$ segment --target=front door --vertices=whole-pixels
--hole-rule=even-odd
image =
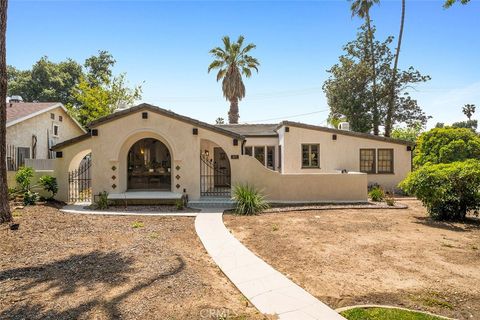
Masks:
[[[171,190],[171,156],[169,151],[165,144],[158,140],[151,138],[147,138],[138,141],[132,146],[128,154],[128,181],[127,185],[128,189],[145,190]]]

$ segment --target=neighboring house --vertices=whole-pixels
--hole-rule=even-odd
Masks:
[[[55,145],[52,149],[56,152],[55,168],[60,190],[57,199],[65,201],[78,200],[78,192],[91,187],[93,195],[106,191],[112,200],[133,197],[155,197],[186,194],[192,200],[214,197],[231,197],[231,187],[239,183],[248,183],[262,190],[268,200],[297,202],[308,201],[365,201],[367,197],[367,185],[377,183],[389,189],[394,188],[410,172],[412,144],[405,141],[287,121],[278,124],[258,125],[212,125],[147,104],[143,104],[120,111],[92,122],[87,133]],[[85,176],[76,181],[77,175],[73,175],[86,155],[92,156],[90,178],[85,185]],[[152,191],[134,193],[129,191]]]
[[[7,169],[10,171],[15,171],[21,166],[27,164],[41,170],[41,169],[48,170],[53,168],[53,162],[43,160],[47,159],[53,159],[55,154],[49,149],[54,145],[82,134],[86,132],[79,123],[69,116],[66,109],[61,103],[53,102],[30,103],[20,102],[13,102],[13,96],[9,103],[7,103],[7,134],[6,138],[7,150]]]

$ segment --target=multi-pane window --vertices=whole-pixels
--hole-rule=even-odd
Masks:
[[[268,169],[274,170],[275,168],[274,158],[275,154],[275,147],[273,146],[267,146],[267,152],[266,165]]]
[[[252,147],[250,146],[244,148],[245,154],[246,155],[252,156],[253,155],[252,151]]]
[[[254,157],[263,165],[265,165],[265,147],[263,146],[255,146],[254,149]]]
[[[317,144],[302,144],[302,168],[320,168],[319,163],[320,165],[319,158],[319,145]]]
[[[51,113],[50,116],[53,121],[55,118],[55,114],[53,113]]]
[[[392,173],[394,172],[393,159],[394,159],[393,154],[394,154],[393,149],[378,149],[378,173]]]
[[[369,173],[376,173],[376,160],[375,162],[376,154],[375,149],[360,149],[360,172]]]
[[[61,122],[63,121],[63,117],[61,116],[58,117],[60,123]]]

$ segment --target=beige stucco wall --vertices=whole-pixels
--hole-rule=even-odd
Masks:
[[[54,140],[54,144],[73,138],[84,133],[79,127],[59,105],[59,107],[41,114],[34,117],[13,125],[7,128],[7,138],[6,136],[7,145],[13,145],[16,147],[26,147],[30,148],[30,155],[32,155],[32,134],[37,136],[37,149],[36,159],[48,159],[48,144],[47,131],[49,132],[49,136]],[[58,137],[52,137],[53,128],[53,124],[59,125],[59,133]],[[50,113],[55,113],[55,121],[50,118]],[[63,116],[63,122],[58,122],[59,116]]]
[[[367,200],[367,175],[360,173],[338,174],[340,173],[314,173],[282,174],[276,171],[270,170],[261,165],[259,161],[249,156],[244,155],[237,160],[232,160],[232,184],[247,183],[252,185],[261,190],[269,201],[276,202],[288,201],[309,202],[361,202]]]
[[[394,150],[394,174],[368,174],[368,184],[377,183],[388,189],[396,188],[398,184],[407,176],[411,168],[411,153],[405,145],[337,134],[337,140],[332,140],[332,133],[290,126],[289,132],[285,132],[284,126],[279,131],[279,140],[282,147],[282,173],[315,173],[330,172],[345,169],[358,172],[360,169],[360,157],[359,153],[361,148],[390,148]],[[320,169],[302,169],[301,152],[301,144],[320,144]]]

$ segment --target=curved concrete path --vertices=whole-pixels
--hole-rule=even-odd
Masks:
[[[228,231],[223,222],[222,216],[224,210],[217,208],[213,209],[203,209],[197,216],[195,222],[196,231],[206,250],[223,272],[251,303],[261,312],[265,314],[277,314],[280,320],[345,319],[339,314],[277,271],[245,247]]]

